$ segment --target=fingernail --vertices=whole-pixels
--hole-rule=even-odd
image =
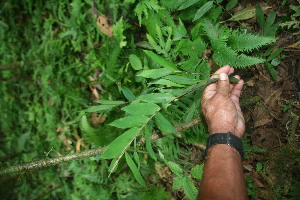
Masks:
[[[220,74],[219,75],[219,79],[222,80],[228,80],[228,75],[226,73],[222,73]]]

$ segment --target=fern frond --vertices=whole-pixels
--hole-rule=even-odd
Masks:
[[[231,48],[236,51],[241,52],[249,52],[255,49],[258,49],[263,46],[271,43],[276,41],[276,38],[263,36],[251,34],[250,33],[244,34],[242,34],[237,31],[233,31],[229,37],[228,39],[228,43]]]
[[[166,25],[172,27],[173,29],[176,25],[171,14],[168,10],[164,9],[166,10],[160,10],[157,12],[157,16],[159,16],[160,20],[166,24]]]
[[[230,65],[234,67],[244,67],[262,63],[266,60],[259,58],[255,57],[251,57],[244,54],[238,54],[239,50],[250,51],[254,49],[250,47],[260,48],[258,47],[268,41],[274,41],[272,40],[267,40],[267,39],[261,43],[257,44],[251,44],[250,40],[248,40],[248,45],[237,43],[242,41],[231,39],[234,37],[230,38],[233,45],[235,40],[239,42],[235,42],[241,46],[240,48],[238,45],[234,45],[234,48],[228,45],[230,36],[233,36],[234,34],[231,35],[231,30],[224,26],[219,29],[219,25],[214,25],[211,21],[205,20],[203,22],[203,29],[209,38],[212,46],[213,52],[213,58],[216,63],[220,66],[226,65]],[[238,38],[242,38],[245,42],[249,39],[253,39],[254,35],[248,34],[245,36],[239,34],[236,30],[235,35],[241,36]],[[248,37],[247,39],[247,35],[252,35]],[[245,48],[246,46],[246,49],[242,49]]]
[[[164,8],[158,5],[158,1],[156,0],[141,0],[143,1],[139,2],[134,10],[134,11],[138,17],[139,22],[140,26],[142,23],[142,19],[144,14],[144,18],[147,19],[148,17],[148,10],[156,11],[156,12]]]
[[[167,9],[171,11],[176,10],[180,7],[178,6],[180,6],[187,0],[172,0],[174,1],[166,0],[162,0],[160,1],[162,6]]]
[[[238,55],[234,50],[227,46],[219,45],[219,46],[214,48],[214,52],[213,57],[214,61],[220,66],[229,65],[235,67],[243,67],[255,65],[261,63],[262,63],[266,60],[259,58],[255,57],[251,57],[244,54]]]
[[[200,37],[192,41],[187,39],[181,40],[178,46],[179,52],[180,50],[182,54],[186,56],[187,55],[189,55],[191,57],[197,56],[201,56],[205,50],[206,48],[206,44]]]

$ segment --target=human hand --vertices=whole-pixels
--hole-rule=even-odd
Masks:
[[[212,83],[206,87],[202,96],[201,102],[202,106],[202,111],[207,121],[208,127],[210,134],[219,133],[225,133],[230,132],[242,139],[245,131],[245,124],[242,112],[239,104],[239,100],[244,83],[239,76],[235,76],[239,81],[234,85],[229,83],[228,76],[234,72],[234,68],[227,65],[214,72],[219,75],[212,75],[211,78],[220,78],[216,83]]]

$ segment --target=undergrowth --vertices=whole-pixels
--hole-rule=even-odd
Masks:
[[[182,189],[188,199],[195,199],[197,194],[195,184],[197,179],[201,179],[203,165],[197,165],[189,158],[192,153],[187,149],[196,144],[204,144],[207,138],[207,128],[201,116],[199,99],[210,75],[211,68],[215,66],[230,65],[237,68],[242,68],[267,62],[261,55],[261,49],[275,42],[277,38],[252,32],[243,26],[237,27],[230,27],[221,22],[225,6],[229,10],[235,6],[237,1],[224,2],[220,0],[215,1],[199,0],[182,0],[170,1],[145,0],[79,1],[11,1],[1,4],[0,33],[1,71],[0,84],[2,96],[0,100],[1,138],[2,145],[0,155],[3,167],[39,159],[58,156],[84,149],[109,145],[103,155],[63,164],[38,172],[21,176],[16,179],[2,179],[3,191],[14,199],[169,199],[171,195],[159,174],[167,166],[174,190]],[[99,29],[95,16],[104,15],[108,17],[108,25],[113,31],[112,38]],[[175,126],[195,120],[200,118],[199,123],[184,130],[178,131]],[[93,126],[90,116],[94,114],[104,119],[100,125]],[[92,100],[91,89],[96,87],[101,98]]]

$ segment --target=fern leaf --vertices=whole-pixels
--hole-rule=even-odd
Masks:
[[[156,32],[158,41],[160,46],[163,47],[165,46],[165,42],[163,36],[161,28],[157,25],[156,26]]]
[[[193,41],[186,39],[187,40],[182,40],[178,46],[183,55],[189,55],[191,57],[198,57],[202,55],[206,48],[206,43],[199,37]]]
[[[143,16],[144,14],[144,18],[148,19],[148,10],[152,10],[157,12],[158,11],[161,9],[163,9],[162,7],[158,5],[158,1],[156,0],[144,0],[140,2],[139,2],[136,7],[134,11],[138,17],[139,23],[141,26]]]
[[[171,0],[173,1],[167,0],[162,0],[160,1],[162,6],[167,9],[172,11],[178,9],[178,7],[182,5],[186,0]]]
[[[113,31],[114,37],[119,43],[120,44],[120,48],[124,47],[126,45],[126,41],[124,41],[126,38],[123,33],[124,31],[124,26],[123,19],[122,16],[118,22],[116,22],[116,23],[113,27]]]
[[[163,54],[164,52],[164,51],[155,41],[151,35],[147,34],[146,33],[147,40],[148,38],[149,43],[155,50],[157,52],[160,54]]]
[[[193,183],[188,176],[185,176],[185,181],[183,185],[184,192],[188,198],[189,199],[193,200],[193,199],[195,200],[197,197],[198,191],[194,184]]]
[[[173,29],[176,25],[171,14],[168,10],[159,10],[161,11],[157,12],[157,14],[162,22],[164,22],[166,25],[172,27]]]
[[[141,27],[142,20],[142,16],[144,13],[145,18],[148,18],[148,13],[147,8],[145,4],[142,3],[144,2],[139,2],[134,10],[135,14],[138,16],[138,20]]]
[[[178,177],[183,177],[184,175],[184,174],[180,166],[176,163],[171,161],[167,161],[165,160],[166,165],[167,165],[174,174]]]
[[[237,52],[236,52],[229,47],[224,45],[225,46],[220,46],[216,48],[214,48],[214,52],[213,57],[214,61],[220,66],[229,65],[235,67],[243,67],[250,66],[265,62],[265,60],[260,58],[247,56],[244,54],[238,55]]]
[[[258,49],[263,46],[271,43],[276,41],[276,39],[272,37],[269,37],[251,34],[243,34],[239,33],[236,31],[235,31],[229,36],[228,41],[228,43],[233,50],[240,52],[249,52],[255,49]]]
[[[225,27],[225,26],[219,29],[219,25],[215,25],[209,21],[204,19],[203,24],[203,30],[205,31],[209,38],[211,42],[214,53],[213,54],[213,58],[216,63],[220,66],[226,65],[230,65],[234,67],[244,67],[253,65],[261,63],[262,63],[266,60],[259,58],[255,57],[251,57],[244,54],[239,55],[237,50],[233,49],[228,46],[228,41],[230,36],[230,32],[231,30]],[[249,45],[245,47],[248,47],[249,51],[254,49],[250,49],[250,44],[247,44]],[[254,44],[251,46],[253,47],[256,45]],[[238,48],[242,48],[240,47],[235,47]],[[257,45],[258,49],[259,45]],[[245,44],[241,45],[242,46]]]

